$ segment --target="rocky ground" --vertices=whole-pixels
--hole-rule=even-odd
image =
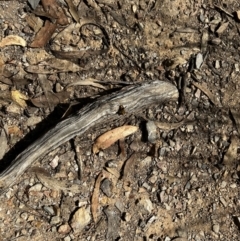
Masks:
[[[135,0],[113,1],[109,0],[65,1],[23,1],[0,1],[0,87],[1,145],[0,156],[2,170],[26,147],[54,125],[75,112],[100,95],[105,95],[123,87],[149,80],[164,80],[173,84],[179,89],[179,100],[166,103],[160,103],[141,112],[125,115],[123,106],[118,119],[106,124],[99,123],[82,136],[78,136],[42,157],[1,196],[0,215],[1,240],[105,240],[168,241],[239,240],[240,220],[240,204],[239,181],[240,177],[239,146],[240,118],[239,114],[240,86],[239,64],[240,42],[240,5],[238,1]],[[106,132],[125,125],[138,126],[137,131],[96,154],[92,151],[96,138]]]

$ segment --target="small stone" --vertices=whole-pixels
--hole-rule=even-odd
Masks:
[[[203,62],[203,55],[200,53],[199,52],[196,56],[196,62],[195,63],[196,69],[200,69],[201,66]]]
[[[216,60],[215,63],[215,68],[218,69],[220,68],[220,64],[219,60]]]
[[[43,209],[51,215],[55,215],[55,212],[53,207],[51,206],[44,206]]]
[[[69,233],[71,231],[71,227],[66,223],[67,224],[60,225],[58,229],[58,233],[65,234]]]
[[[63,89],[63,87],[59,84],[61,83],[56,83],[55,88],[55,90],[57,93],[62,91]]]
[[[225,188],[227,184],[226,180],[225,182],[224,180],[221,184],[221,188]]]
[[[229,22],[225,22],[224,24],[223,22],[217,30],[216,33],[218,34],[222,34],[227,28],[229,24]]]
[[[171,241],[171,238],[167,236],[168,237],[165,237],[164,241]]]
[[[219,232],[220,228],[219,224],[214,224],[213,226],[213,230],[217,235]]]
[[[236,14],[237,19],[240,20],[240,10],[239,10],[235,12]]]
[[[28,214],[24,212],[24,213],[21,214],[20,217],[25,220],[27,220],[28,216]]]
[[[211,43],[215,45],[218,45],[223,41],[219,38],[215,38],[211,40]]]
[[[148,197],[144,197],[140,199],[139,204],[146,210],[147,210],[150,214],[153,208],[153,205],[151,201]]]
[[[140,164],[141,164],[141,167],[147,166],[151,164],[152,160],[152,157],[151,156],[147,156],[146,158],[142,160]]]
[[[148,121],[146,125],[146,127],[148,135],[148,141],[152,143],[155,143],[157,138],[157,128],[154,122],[152,121]]]
[[[58,166],[59,162],[59,157],[57,154],[50,163],[49,165],[54,169]]]
[[[6,108],[6,112],[9,113],[19,114],[20,116],[21,112],[21,107],[18,105],[14,103],[13,103]]]
[[[161,169],[163,173],[167,173],[167,168],[168,170],[167,165],[167,163],[163,161],[161,161],[157,163],[158,168]]]
[[[70,236],[66,236],[63,240],[64,241],[71,241],[72,240]]]
[[[29,117],[26,123],[27,126],[34,126],[43,120],[42,119],[42,118],[38,116],[32,116],[30,117]]]
[[[30,188],[29,187],[29,192],[37,192],[41,191],[42,187],[42,184],[40,183],[38,183],[34,185]]]
[[[222,197],[220,197],[220,202],[224,205],[222,206],[227,207],[227,204],[224,198]]]
[[[81,207],[74,213],[70,222],[70,224],[74,232],[81,232],[85,227],[91,220],[91,217],[89,208]]]
[[[104,194],[108,197],[111,197],[112,193],[112,187],[113,189],[112,182],[108,179],[107,178],[103,180],[101,184],[101,189]]]
[[[234,183],[230,185],[230,188],[234,189],[235,187],[236,189],[237,185],[238,184]]]
[[[53,216],[51,219],[50,224],[53,225],[58,224],[62,221],[60,217],[58,216]]]

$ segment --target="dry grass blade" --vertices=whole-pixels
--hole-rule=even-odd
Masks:
[[[220,102],[216,96],[216,95],[211,92],[208,87],[206,83],[201,83],[201,84],[194,82],[193,81],[193,85],[194,85],[198,88],[206,95],[207,95],[212,103],[217,106],[220,107],[222,106]]]
[[[134,133],[138,130],[138,127],[129,125],[124,125],[126,126],[122,126],[109,131],[103,134],[97,138],[93,146],[93,153],[95,154],[99,152],[101,150],[103,150],[109,147],[118,140],[123,138]]]
[[[97,82],[99,81],[92,78],[89,78],[84,80],[79,80],[75,82],[68,85],[67,87],[79,85],[87,86],[91,86],[99,88],[106,90],[106,88],[102,85],[98,83]]]

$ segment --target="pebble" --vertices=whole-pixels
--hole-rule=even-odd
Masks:
[[[146,127],[148,135],[148,141],[154,144],[156,142],[157,136],[157,128],[154,122],[152,121],[148,121],[146,125]]]
[[[55,212],[53,207],[51,206],[44,206],[43,209],[51,215],[55,215]]]
[[[34,185],[30,188],[29,187],[29,192],[37,192],[41,191],[42,187],[42,184],[40,183],[38,183]]]
[[[66,223],[67,224],[60,225],[58,229],[58,233],[65,234],[69,233],[71,231],[71,227]]]
[[[226,180],[225,182],[224,180],[221,184],[221,188],[225,188],[227,184]]]
[[[26,124],[28,126],[34,126],[43,120],[42,119],[40,116],[39,116],[32,116],[28,118]]]
[[[197,69],[201,69],[200,68],[203,62],[203,55],[200,53],[199,52],[196,56],[196,60],[195,64]]]
[[[224,198],[222,197],[220,197],[220,202],[224,205],[222,206],[227,207],[227,204]]]
[[[70,224],[74,232],[81,232],[85,227],[91,220],[91,217],[89,208],[81,207],[74,213],[70,222]]]
[[[62,221],[60,217],[58,216],[53,216],[51,219],[50,224],[53,225],[58,224]]]
[[[213,226],[213,230],[217,235],[219,232],[220,228],[219,224],[214,224]]]

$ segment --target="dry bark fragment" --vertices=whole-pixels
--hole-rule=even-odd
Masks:
[[[51,38],[52,35],[55,31],[57,27],[57,25],[53,23],[52,23],[48,20],[46,20],[45,24],[40,30],[35,37],[34,41],[31,43],[30,47],[37,48],[43,47],[48,43]]]
[[[63,10],[58,4],[56,1],[57,0],[41,0],[44,10],[52,16],[53,16],[53,18],[57,19],[57,24],[64,25],[68,24],[68,21],[66,16]]]

